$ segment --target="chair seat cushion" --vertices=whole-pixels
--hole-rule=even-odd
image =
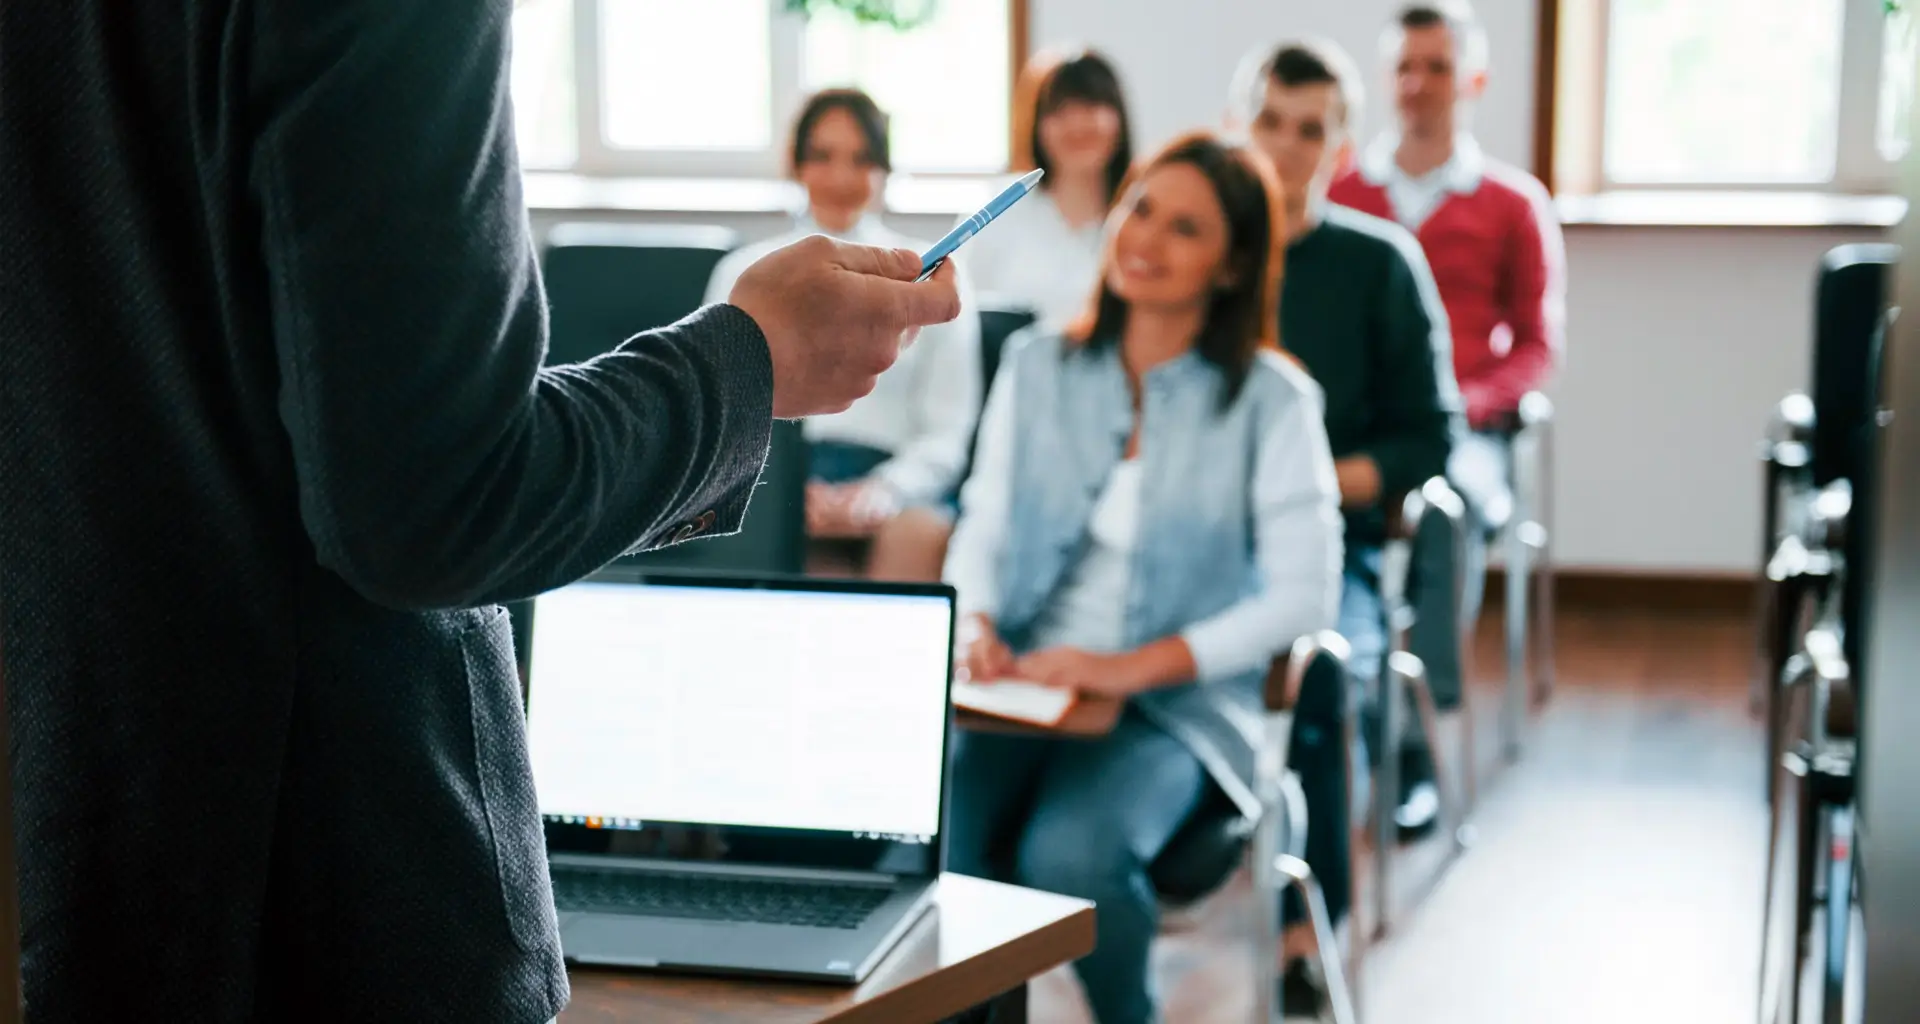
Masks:
[[[1175,906],[1193,905],[1227,883],[1244,861],[1255,826],[1224,793],[1210,785],[1208,794],[1149,867],[1149,874],[1162,901]]]

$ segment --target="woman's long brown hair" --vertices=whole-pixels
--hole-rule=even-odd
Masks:
[[[1174,140],[1134,170],[1127,178],[1114,217],[1124,217],[1136,183],[1150,172],[1180,163],[1197,169],[1209,180],[1225,215],[1229,235],[1227,261],[1234,283],[1214,293],[1193,350],[1223,371],[1227,385],[1222,394],[1222,409],[1237,397],[1261,348],[1280,351],[1278,307],[1286,237],[1282,186],[1265,158],[1245,143],[1223,141],[1209,131],[1196,131]],[[1128,305],[1111,290],[1108,281],[1115,259],[1113,230],[1110,226],[1101,262],[1100,277],[1088,309],[1064,332],[1075,347],[1089,349],[1118,342],[1126,321]]]

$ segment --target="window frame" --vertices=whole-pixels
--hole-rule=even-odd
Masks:
[[[770,93],[768,100],[770,135],[766,148],[733,151],[703,150],[628,149],[611,145],[606,137],[601,70],[601,0],[561,0],[571,6],[574,158],[570,165],[540,169],[589,177],[774,179],[787,177],[787,130],[804,99],[803,68],[805,17],[787,10],[782,0],[765,0],[769,18]],[[1009,20],[1008,147],[1006,158],[1009,170],[1016,151],[1011,134],[1015,130],[1019,75],[1028,57],[1028,0],[1006,0]],[[981,178],[983,172],[915,169],[902,172],[918,178]]]
[[[1609,112],[1606,78],[1611,48],[1611,0],[1541,0],[1538,18],[1539,54],[1535,157],[1537,174],[1558,194],[1633,193],[1754,192],[1871,195],[1897,191],[1900,163],[1881,156],[1877,136],[1884,37],[1887,23],[1882,0],[1841,0],[1840,75],[1833,172],[1827,180],[1804,182],[1719,180],[1665,181],[1615,181],[1606,171],[1606,131]]]

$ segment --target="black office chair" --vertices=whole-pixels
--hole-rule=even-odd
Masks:
[[[1036,322],[1036,316],[1030,309],[1010,308],[982,308],[980,312],[980,336],[983,391],[994,379],[1006,343],[1014,334]]]
[[[1849,447],[1858,429],[1872,413],[1878,396],[1871,389],[1874,340],[1885,312],[1890,273],[1899,256],[1899,246],[1889,244],[1849,244],[1831,249],[1821,261],[1816,287],[1816,314],[1810,396],[1814,410],[1810,457],[1813,484],[1819,487],[1844,476],[1851,461]]]
[[[1819,983],[1820,1021],[1848,1019],[1847,978],[1858,951],[1851,942],[1856,862],[1854,767],[1862,756],[1863,720],[1870,711],[1867,651],[1874,620],[1868,576],[1879,554],[1878,508],[1888,270],[1900,257],[1896,246],[1842,246],[1826,254],[1819,271],[1811,395],[1791,395],[1781,403],[1767,460],[1765,591],[1772,604],[1761,623],[1765,636],[1760,678],[1766,709],[1770,813],[1759,998],[1763,1020],[1790,1019],[1801,1005],[1801,979]],[[1812,926],[1818,912],[1825,934],[1816,947]]]
[[[1344,965],[1322,891],[1303,855],[1307,827],[1306,804],[1298,779],[1285,769],[1292,735],[1294,702],[1308,682],[1347,694],[1347,641],[1332,630],[1298,638],[1288,655],[1276,659],[1265,686],[1265,741],[1257,752],[1256,786],[1261,808],[1259,819],[1249,817],[1234,801],[1214,789],[1152,863],[1149,872],[1164,907],[1175,913],[1194,907],[1225,886],[1252,855],[1253,909],[1260,917],[1261,969],[1255,976],[1257,1020],[1278,1022],[1277,994],[1282,941],[1281,894],[1291,889],[1297,896],[1315,933],[1334,1024],[1353,1024],[1354,1002],[1348,979],[1356,972],[1365,943],[1355,929],[1351,951]]]
[[[1890,271],[1900,256],[1898,245],[1854,244],[1833,248],[1821,259],[1816,278],[1814,338],[1809,392],[1788,394],[1777,406],[1763,449],[1763,535],[1756,615],[1760,647],[1750,700],[1767,723],[1766,789],[1770,800],[1776,795],[1774,766],[1780,754],[1781,708],[1773,696],[1806,623],[1810,592],[1825,576],[1802,539],[1802,530],[1818,490],[1838,479],[1851,479],[1868,468],[1857,450],[1863,433],[1871,430],[1879,399],[1879,345],[1885,318]],[[1861,602],[1862,574],[1856,572],[1845,580],[1854,607]]]
[[[728,228],[712,226],[570,223],[558,225],[549,233],[542,264],[551,312],[548,365],[578,363],[602,354],[637,333],[671,324],[700,308],[715,266],[740,243],[738,234]]]
[[[981,393],[983,403],[993,384],[1006,343],[1012,336],[1037,321],[1035,314],[1028,309],[1007,307],[983,307],[979,312],[980,332]],[[970,439],[963,480],[970,476],[977,442],[977,422],[974,437]]]

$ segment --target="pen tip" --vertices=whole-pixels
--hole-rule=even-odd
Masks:
[[[1044,169],[1036,169],[1024,175],[1019,182],[1024,185],[1031,186],[1037,184],[1045,174]]]

